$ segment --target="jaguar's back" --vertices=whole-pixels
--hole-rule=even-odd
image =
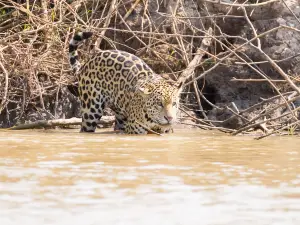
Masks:
[[[105,90],[111,94],[115,93],[120,95],[126,91],[132,90],[132,88],[136,87],[139,83],[154,79],[162,79],[159,75],[155,74],[146,63],[145,63],[139,58],[129,53],[123,51],[113,50],[106,50],[100,52],[96,54],[87,61],[81,68],[79,72],[79,76],[82,90],[87,86],[86,81],[89,80],[92,82],[96,81],[96,85],[92,83],[90,86],[94,86],[96,90],[100,88],[104,91]]]

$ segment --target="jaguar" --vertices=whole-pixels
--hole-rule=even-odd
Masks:
[[[85,40],[92,36],[93,32],[77,32],[73,36],[69,43],[69,60],[71,68],[78,79],[78,89],[81,105],[82,123],[80,132],[94,132],[97,126],[97,123],[101,118],[106,107],[110,108],[114,111],[116,119],[115,125],[115,129],[127,134],[145,134],[153,132],[162,133],[169,132],[176,121],[179,104],[179,96],[182,89],[182,85],[175,82],[170,82],[155,72],[140,58],[128,52],[117,50],[100,50],[90,56],[83,65],[80,64],[77,48]]]

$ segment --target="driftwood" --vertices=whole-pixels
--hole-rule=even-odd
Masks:
[[[71,118],[69,119],[65,119],[45,120],[40,120],[31,123],[18,125],[10,128],[7,129],[9,130],[19,130],[28,129],[47,128],[62,127],[74,125],[80,125],[81,123],[81,118]],[[115,117],[113,116],[102,116],[101,120],[97,123],[105,127],[111,127],[115,121]]]

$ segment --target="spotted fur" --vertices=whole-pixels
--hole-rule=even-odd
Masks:
[[[75,35],[70,42],[69,50],[70,54],[70,62],[71,66],[78,76],[79,80],[79,94],[81,102],[82,121],[81,132],[94,132],[96,128],[97,122],[102,117],[104,108],[109,107],[116,113],[116,124],[115,128],[129,134],[146,134],[150,130],[161,133],[169,131],[172,125],[176,120],[176,115],[178,108],[179,101],[180,87],[171,84],[164,79],[159,75],[155,74],[146,63],[139,58],[127,52],[115,50],[109,50],[101,51],[92,56],[82,67],[78,61],[77,48],[81,41],[88,38],[92,35],[90,32],[82,32]]]

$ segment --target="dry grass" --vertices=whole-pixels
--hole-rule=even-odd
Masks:
[[[98,49],[113,48],[125,50],[138,55],[143,58],[159,73],[168,73],[171,77],[186,80],[186,87],[182,102],[182,108],[196,125],[206,129],[218,129],[235,134],[251,131],[254,127],[264,131],[268,135],[286,128],[287,124],[293,124],[293,131],[297,131],[299,107],[293,107],[290,103],[299,97],[300,90],[297,84],[298,80],[296,76],[291,76],[278,66],[278,61],[271,59],[264,51],[261,46],[261,39],[267,35],[281,29],[299,32],[296,28],[285,26],[279,26],[258,34],[249,17],[255,7],[278,3],[276,0],[262,1],[237,1],[233,4],[226,2],[203,0],[203,12],[193,17],[189,16],[187,9],[182,0],[172,1],[163,0],[160,9],[155,12],[153,5],[155,1],[141,0],[82,0],[32,1],[26,0],[20,1],[2,0],[0,4],[0,110],[2,120],[10,119],[9,115],[15,113],[15,117],[10,125],[21,119],[28,109],[44,110],[57,119],[55,107],[58,107],[59,93],[65,86],[75,84],[76,79],[71,72],[68,62],[68,40],[76,30],[90,30],[96,33],[94,40],[90,41],[88,47],[84,47],[81,53],[83,61],[89,53]],[[211,121],[207,117],[207,112],[203,111],[202,103],[206,101],[212,108],[221,108],[208,100],[197,85],[197,81],[202,80],[219,66],[226,64],[233,59],[237,65],[244,64],[262,78],[254,80],[246,79],[234,79],[233,82],[265,82],[274,89],[274,96],[256,103],[261,106],[277,99],[281,100],[280,106],[284,106],[288,109],[279,122],[277,117],[270,117],[271,113],[279,107],[274,104],[269,107],[263,107],[261,111],[256,111],[256,116],[246,119],[244,115],[258,108],[256,107],[240,110],[234,104],[228,104],[225,108],[233,113],[226,121]],[[246,21],[253,34],[250,39],[240,36],[231,36],[223,32],[216,20],[234,18]],[[255,66],[261,63],[266,63],[281,76],[280,82],[272,79]],[[249,47],[256,50],[264,58],[264,62],[254,62],[242,55],[244,49]],[[222,128],[223,124],[229,119],[239,118],[244,122],[239,128],[234,130]],[[227,7],[227,12],[217,15],[211,12],[207,4],[212,4]],[[191,109],[201,110],[201,118],[195,118],[187,112]],[[49,108],[48,99],[53,97],[57,104]],[[205,48],[201,43],[205,37],[211,41]],[[239,45],[233,45],[228,39],[239,39]],[[238,15],[231,12],[240,9]],[[201,54],[196,64],[194,59]],[[193,21],[198,21],[196,26]],[[221,47],[222,51],[216,49]]]

